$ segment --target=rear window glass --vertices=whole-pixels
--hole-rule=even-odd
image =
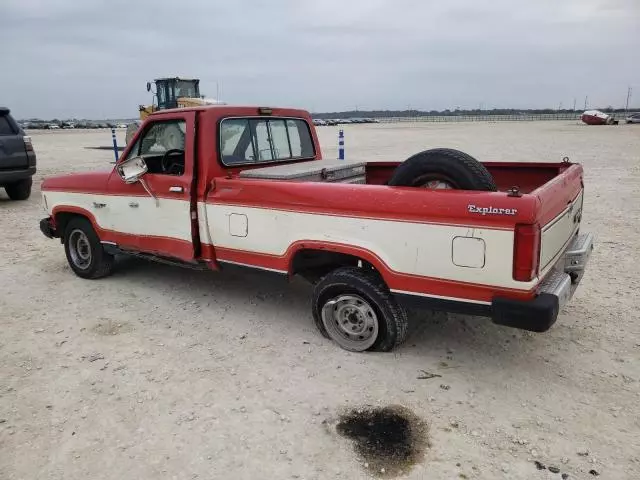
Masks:
[[[262,117],[258,118],[226,119],[221,122],[220,129],[220,151],[224,165],[235,165],[257,163],[266,163],[308,158],[313,158],[315,154],[314,147],[309,127],[306,121],[300,119],[268,118]]]
[[[0,135],[12,135],[16,134],[9,120],[7,115],[0,115]]]

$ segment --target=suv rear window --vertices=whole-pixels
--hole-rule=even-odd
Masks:
[[[14,129],[11,122],[10,121],[8,115],[0,115],[0,135],[14,135],[17,133]]]
[[[275,162],[314,158],[315,154],[314,146],[308,124],[305,120],[292,118],[264,117],[257,118],[234,118],[224,119],[220,125],[220,151],[223,164],[229,166],[234,165]]]

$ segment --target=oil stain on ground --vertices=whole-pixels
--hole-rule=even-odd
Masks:
[[[404,406],[388,406],[386,407],[366,407],[354,409],[340,415],[336,428],[337,433],[353,441],[355,450],[360,457],[366,469],[371,473],[380,477],[390,477],[403,474],[409,471],[411,467],[422,460],[429,445],[427,424]]]

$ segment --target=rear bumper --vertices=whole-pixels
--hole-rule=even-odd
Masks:
[[[538,293],[534,299],[526,301],[515,300],[504,297],[494,297],[490,304],[482,304],[407,295],[396,295],[398,300],[404,305],[411,308],[424,308],[490,317],[494,323],[502,325],[535,332],[543,332],[549,329],[555,322],[560,311],[570,300],[581,280],[593,248],[593,235],[589,233],[576,236],[552,271],[548,273],[539,287]]]
[[[54,238],[58,238],[59,236],[52,221],[51,217],[46,217],[48,218],[41,219],[39,224],[41,232],[48,238],[52,239]]]
[[[32,166],[25,169],[7,170],[0,170],[0,186],[27,179],[33,176],[36,172],[36,166]]]
[[[560,311],[571,299],[582,278],[593,248],[593,236],[590,232],[576,236],[552,271],[548,273],[540,285],[539,294],[531,301],[519,301],[502,298],[494,298],[492,305],[492,318],[495,323],[536,332],[543,332],[549,329],[555,322]]]

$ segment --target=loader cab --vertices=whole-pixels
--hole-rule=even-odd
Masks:
[[[199,83],[199,79],[184,79],[176,77],[174,78],[163,78],[154,80],[156,88],[155,99],[157,100],[156,109],[159,110],[169,109],[178,107],[178,98],[200,98]],[[151,83],[147,83],[147,90],[151,92]]]

